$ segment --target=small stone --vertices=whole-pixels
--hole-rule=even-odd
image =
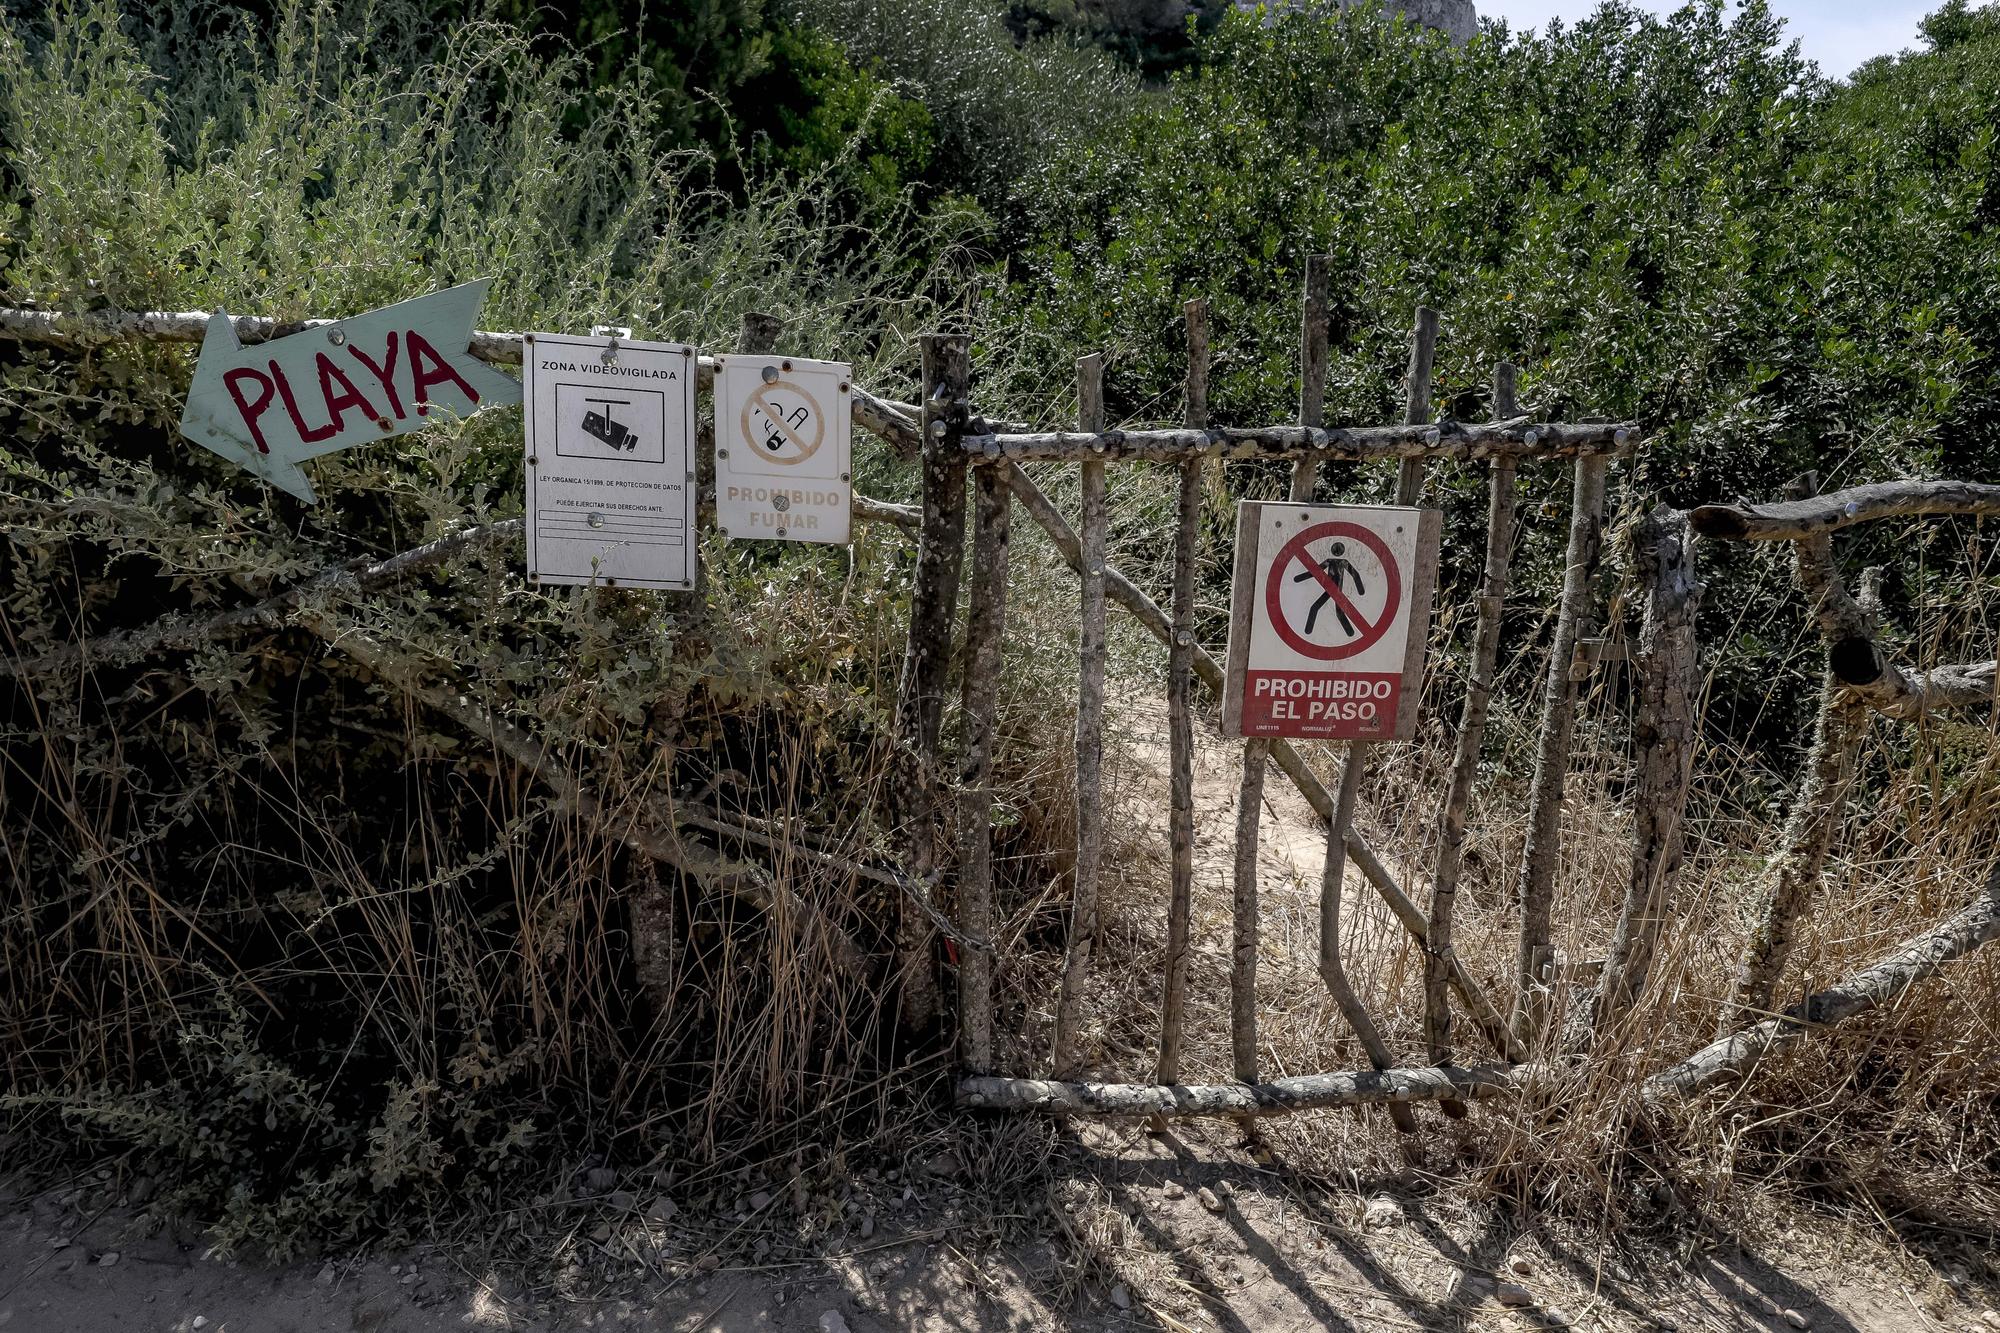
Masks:
[[[1112,1304],[1122,1311],[1130,1310],[1132,1305],[1132,1298],[1126,1285],[1122,1282],[1114,1284],[1110,1290],[1109,1297]]]
[[[617,1177],[615,1172],[605,1167],[592,1167],[585,1173],[584,1184],[589,1191],[596,1194],[602,1194],[610,1191],[616,1186]]]
[[[1369,1200],[1364,1211],[1363,1224],[1366,1229],[1385,1229],[1402,1225],[1405,1219],[1401,1206],[1392,1198],[1385,1194]]]
[[[1781,1311],[1781,1318],[1789,1325],[1794,1328],[1803,1330],[1809,1328],[1809,1321],[1805,1315],[1794,1309],[1787,1308]]]
[[[99,1266],[106,1267],[115,1266],[121,1258],[120,1252],[113,1250],[104,1252],[100,1255],[97,1262]]]
[[[1197,1190],[1197,1198],[1203,1208],[1214,1214],[1221,1214],[1225,1211],[1225,1207],[1214,1191],[1208,1187],[1204,1186]]]
[[[50,1249],[59,1251],[67,1248],[72,1243],[68,1237],[58,1235],[50,1238],[48,1245]]]
[[[628,1212],[636,1205],[636,1197],[631,1192],[622,1190],[614,1190],[609,1197],[608,1201],[611,1207],[621,1212]]]
[[[198,1330],[208,1327],[209,1321],[205,1316],[197,1314],[190,1319],[189,1323],[189,1327],[194,1330]]]
[[[400,1263],[390,1265],[389,1272],[392,1276],[400,1274],[403,1271]]]
[[[1501,1305],[1513,1308],[1521,1308],[1533,1303],[1533,1295],[1524,1285],[1508,1282],[1500,1282],[1495,1289],[1495,1298]]]
[[[871,1213],[863,1217],[860,1228],[860,1238],[864,1240],[871,1239],[876,1233],[876,1220]]]
[[[942,1152],[930,1158],[926,1164],[926,1169],[931,1175],[946,1178],[956,1177],[962,1173],[963,1167],[957,1156],[950,1152]]]
[[[678,1206],[670,1199],[664,1196],[657,1196],[649,1202],[646,1209],[646,1215],[649,1220],[658,1223],[664,1223],[673,1219],[679,1212]]]
[[[139,1206],[150,1200],[156,1189],[154,1179],[150,1176],[139,1176],[127,1191],[127,1203],[132,1206]]]
[[[2000,1311],[1988,1309],[1981,1312],[1980,1317],[1981,1322],[1994,1329],[2000,1330]]]
[[[332,1285],[336,1279],[336,1269],[332,1263],[327,1263],[322,1267],[317,1276],[317,1282],[322,1285]]]
[[[712,1253],[701,1255],[696,1261],[695,1266],[700,1272],[713,1272],[719,1269],[721,1262],[719,1257]]]
[[[1563,1328],[1570,1327],[1573,1321],[1567,1312],[1558,1307],[1551,1306],[1544,1308],[1541,1313],[1544,1325],[1548,1327]]]
[[[1177,1181],[1170,1180],[1165,1183],[1163,1190],[1164,1196],[1170,1200],[1177,1200],[1183,1198],[1186,1192],[1183,1186]]]
[[[1525,1256],[1512,1256],[1507,1262],[1507,1268],[1516,1275],[1527,1276],[1532,1275],[1534,1270],[1531,1262]]]
[[[819,1315],[818,1326],[820,1333],[851,1333],[850,1327],[842,1314],[837,1310],[830,1309]]]
[[[750,1210],[754,1212],[760,1212],[767,1208],[772,1201],[772,1195],[766,1191],[758,1191],[751,1196],[748,1202]]]
[[[599,1243],[608,1242],[612,1234],[610,1224],[601,1221],[592,1229],[591,1238]]]

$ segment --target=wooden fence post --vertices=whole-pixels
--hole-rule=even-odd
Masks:
[[[940,732],[966,526],[966,457],[961,444],[969,419],[969,340],[961,334],[932,334],[921,339],[923,382],[922,417],[923,515],[919,535],[910,624],[897,701],[894,735],[900,770],[895,794],[899,819],[907,826],[909,872],[920,881],[928,881],[936,867],[937,847],[931,821],[936,807]],[[898,947],[904,1022],[915,1026],[930,1022],[937,1013],[937,982],[931,959],[931,930],[921,914],[905,904],[898,926]]]
[[[992,939],[992,765],[997,701],[1001,677],[1010,540],[1011,498],[1003,469],[990,464],[973,470],[976,512],[965,668],[962,685],[962,713],[965,729],[965,756],[959,800],[960,858],[957,923],[967,936],[984,942]],[[996,959],[988,948],[965,947],[959,954],[959,1017],[962,1064],[973,1073],[990,1073],[993,1061],[993,976]]]
[[[1591,585],[1600,559],[1607,464],[1603,456],[1580,456],[1575,463],[1573,502],[1564,583],[1545,684],[1541,734],[1529,799],[1530,813],[1519,888],[1520,928],[1513,1019],[1514,1036],[1525,1045],[1532,1046],[1546,1025],[1552,996],[1552,904],[1560,845],[1563,793],[1572,742],[1578,682],[1574,659],[1577,645],[1592,624]]]
[[[1168,714],[1170,739],[1170,815],[1171,879],[1161,1041],[1156,1077],[1163,1084],[1178,1080],[1184,1022],[1193,880],[1193,809],[1190,695],[1194,646],[1194,570],[1204,462],[1198,457],[1180,466],[1172,598],[1172,636],[1169,646]],[[1189,428],[1206,428],[1209,361],[1208,303],[1199,299],[1187,302],[1184,311],[1188,342],[1185,423]],[[1232,974],[1232,1025],[1238,1066],[1245,1062],[1241,1037],[1244,956],[1242,906],[1239,894]],[[1249,963],[1249,985],[1254,993],[1255,947],[1253,909]],[[1254,1008],[1250,1009],[1250,1063],[1255,1065]]]
[[[1349,827],[1366,763],[1368,743],[1354,740],[1348,744],[1330,828],[1321,886],[1319,972],[1377,1071],[1395,1066],[1381,1033],[1345,973],[1339,941]],[[1419,305],[1415,313],[1410,360],[1406,378],[1406,424],[1419,425],[1428,422],[1438,320],[1436,311]],[[1402,459],[1398,470],[1396,504],[1415,505],[1421,497],[1425,466],[1421,457]],[[1415,1116],[1406,1105],[1392,1104],[1391,1115],[1399,1131],[1415,1133]]]
[[[1591,1026],[1596,1040],[1603,1040],[1643,992],[1658,939],[1665,922],[1682,858],[1681,828],[1697,736],[1696,708],[1699,689],[1695,620],[1703,587],[1695,577],[1695,541],[1681,512],[1662,508],[1636,521],[1626,536],[1627,549],[1646,600],[1635,664],[1639,688],[1632,743],[1638,759],[1634,795],[1634,855],[1625,899],[1596,994]]]
[[[1271,748],[1268,740],[1253,737],[1244,741],[1241,780],[1239,788],[1233,878],[1234,898],[1239,905],[1246,904],[1254,933],[1258,908],[1257,861],[1260,844],[1260,825],[1266,769]],[[1322,426],[1327,349],[1328,257],[1314,255],[1306,260],[1301,327],[1300,425],[1310,427]],[[1293,461],[1288,499],[1294,503],[1310,503],[1318,468],[1316,460],[1307,454]],[[1236,1077],[1246,1082],[1256,1082],[1256,1058],[1253,963],[1248,1065],[1244,1065],[1244,1047],[1238,1045]]]
[[[1791,955],[1797,920],[1815,895],[1872,714],[1829,666],[1823,673],[1821,700],[1803,779],[1784,830],[1782,847],[1771,868],[1771,885],[1762,913],[1739,962],[1733,992],[1720,1017],[1717,1033],[1725,1036],[1741,1025],[1766,1019],[1772,1007],[1778,982]],[[1824,599],[1836,584],[1831,533],[1821,532],[1795,540],[1793,547],[1801,588]],[[1786,499],[1801,500],[1818,493],[1817,474],[1806,474],[1787,487]],[[1830,651],[1836,641],[1822,606],[1813,608]],[[1871,600],[1865,593],[1859,616],[1866,620]]]
[[[1106,474],[1104,461],[1092,459],[1081,464],[1080,567],[1081,603],[1078,639],[1079,689],[1075,736],[1077,838],[1069,935],[1055,1025],[1053,1067],[1057,1078],[1070,1077],[1077,1064],[1077,1024],[1082,992],[1087,981],[1097,928],[1099,879],[1103,844],[1102,757],[1106,647],[1105,570],[1106,556]],[[1102,378],[1104,359],[1100,352],[1078,359],[1079,430],[1097,433],[1105,428]]]
[[[1470,797],[1475,784],[1494,682],[1515,525],[1517,468],[1514,459],[1497,457],[1489,466],[1489,506],[1485,560],[1470,668],[1447,794],[1442,808],[1430,909],[1430,929],[1425,954],[1425,1023],[1428,1054],[1433,1063],[1446,1066],[1452,1062],[1449,961],[1454,947],[1453,921]],[[1517,372],[1511,363],[1502,361],[1493,368],[1492,416],[1499,421],[1518,415]],[[1445,1111],[1463,1113],[1462,1103],[1446,1102]]]

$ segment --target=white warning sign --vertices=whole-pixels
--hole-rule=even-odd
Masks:
[[[844,544],[850,540],[851,468],[850,365],[774,355],[736,355],[716,358],[716,517],[719,530],[727,537]]]
[[[529,580],[547,584],[589,584],[675,590],[692,589],[695,576],[694,351],[685,345],[602,337],[531,334],[524,339],[527,560]]]
[[[1407,507],[1317,506],[1244,501],[1239,508],[1235,576],[1223,716],[1226,735],[1360,740],[1408,739],[1414,732],[1439,547],[1439,513]]]

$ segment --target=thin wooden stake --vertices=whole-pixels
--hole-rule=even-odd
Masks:
[[[1329,831],[1320,901],[1319,974],[1377,1070],[1389,1069],[1395,1064],[1380,1032],[1345,973],[1339,937],[1349,827],[1368,753],[1367,742],[1349,742]],[[1419,306],[1415,313],[1410,360],[1406,380],[1406,424],[1421,425],[1427,421],[1439,316],[1433,309]],[[1422,457],[1404,458],[1399,465],[1395,503],[1414,506],[1421,495],[1425,469]],[[1415,1115],[1404,1105],[1392,1103],[1391,1114],[1400,1132],[1415,1133]]]
[[[923,380],[923,520],[920,528],[909,631],[899,687],[894,732],[900,773],[896,791],[898,819],[908,827],[908,872],[921,882],[935,870],[937,850],[932,820],[937,801],[940,732],[966,527],[966,457],[961,443],[969,418],[969,340],[961,335],[925,335],[921,341]],[[903,1021],[912,1027],[928,1024],[937,1014],[937,981],[931,959],[931,928],[915,907],[906,907],[897,926]]]
[[[1699,685],[1694,621],[1703,588],[1695,576],[1694,545],[1684,513],[1662,508],[1631,525],[1627,542],[1632,567],[1647,599],[1635,661],[1639,698],[1633,725],[1633,747],[1638,756],[1634,796],[1634,854],[1627,891],[1593,1007],[1592,1031],[1601,1042],[1643,993],[1656,945],[1668,914],[1682,858],[1681,828],[1697,736],[1696,704]]]
[[[1076,1071],[1078,1010],[1089,971],[1097,928],[1099,880],[1103,840],[1102,779],[1102,744],[1106,650],[1105,555],[1107,517],[1105,463],[1092,459],[1081,466],[1079,690],[1075,737],[1077,841],[1069,936],[1055,1026],[1053,1064],[1057,1078],[1069,1077]],[[1104,357],[1095,353],[1078,360],[1079,430],[1101,432],[1105,423],[1102,380]]]
[[[1440,1066],[1452,1063],[1449,960],[1454,946],[1453,919],[1471,793],[1475,783],[1494,681],[1515,524],[1516,465],[1512,459],[1499,458],[1490,464],[1486,555],[1471,664],[1448,790],[1440,818],[1439,844],[1430,903],[1430,932],[1425,957],[1425,1020],[1428,1055]],[[1518,413],[1516,367],[1504,361],[1494,367],[1492,416],[1507,420]],[[1462,1110],[1462,1103],[1446,1102],[1446,1114]]]
[[[965,730],[965,760],[960,787],[960,865],[957,925],[973,938],[992,938],[992,767],[994,728],[1004,630],[1010,539],[1011,499],[1003,472],[983,467],[975,476],[976,516],[962,707]],[[962,1064],[973,1073],[991,1073],[993,1058],[993,956],[989,951],[967,948],[959,953],[959,1015]]]
[[[1541,734],[1529,799],[1530,813],[1519,888],[1520,932],[1512,1024],[1517,1040],[1531,1048],[1546,1026],[1553,996],[1552,916],[1554,883],[1560,847],[1563,794],[1572,741],[1579,682],[1573,661],[1578,641],[1587,636],[1594,619],[1591,591],[1601,552],[1607,464],[1603,457],[1579,457],[1576,464],[1565,580],[1545,684]]]
[[[1270,753],[1269,740],[1255,737],[1245,740],[1238,800],[1233,885],[1239,913],[1246,910],[1252,922],[1253,942],[1259,893],[1256,881],[1265,775]],[[1300,425],[1308,427],[1322,426],[1327,347],[1328,257],[1314,256],[1307,258],[1302,306],[1301,341]],[[1308,503],[1312,497],[1317,465],[1310,455],[1293,460],[1289,499],[1295,503]],[[1247,1073],[1239,1046],[1237,1076],[1247,1082],[1255,1082],[1254,1001],[1253,995]],[[1254,961],[1250,981],[1254,989]]]
[[[1203,463],[1198,458],[1180,467],[1172,598],[1172,636],[1169,646],[1168,712],[1170,741],[1170,799],[1171,889],[1162,1016],[1162,1035],[1156,1077],[1161,1084],[1177,1082],[1183,1036],[1193,882],[1193,802],[1190,692],[1195,643],[1193,621],[1195,544],[1200,513]],[[1208,304],[1196,299],[1184,307],[1188,344],[1186,425],[1197,430],[1206,426],[1209,361]],[[1246,1062],[1242,1025],[1246,1011],[1249,1017],[1248,1067],[1255,1065],[1254,1007],[1246,1010],[1241,992],[1245,964],[1241,899],[1239,894],[1232,982],[1232,1027],[1239,1077]],[[1253,901],[1248,983],[1254,995],[1255,929]]]

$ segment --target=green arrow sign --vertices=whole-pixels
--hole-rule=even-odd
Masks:
[[[347,447],[416,430],[444,416],[466,416],[482,408],[520,403],[521,383],[473,358],[467,350],[476,316],[490,281],[482,279],[262,344],[243,346],[229,317],[217,312],[207,325],[198,365],[179,427],[181,434],[309,503],[317,498],[299,462]]]

